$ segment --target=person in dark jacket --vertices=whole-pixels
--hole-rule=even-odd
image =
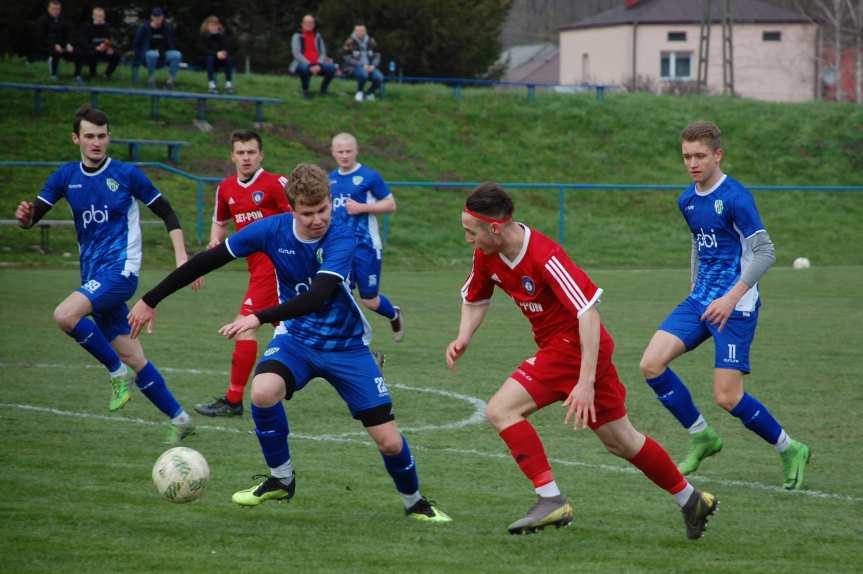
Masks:
[[[103,61],[108,63],[105,74],[106,79],[110,79],[120,61],[120,54],[114,45],[111,35],[111,30],[107,22],[104,8],[97,6],[92,9],[92,20],[83,27],[81,31],[79,46],[79,56],[89,67],[89,77],[91,81],[96,75],[97,62]]]
[[[68,24],[61,18],[62,6],[60,0],[50,0],[47,5],[47,10],[40,18],[37,25],[43,52],[48,55],[50,78],[55,82],[58,78],[58,67],[61,59],[74,62],[76,66],[75,74],[76,78],[80,77],[80,65],[75,49],[71,41],[71,36]]]
[[[225,89],[228,94],[233,94],[232,80],[234,67],[231,41],[217,15],[211,15],[204,20],[201,26],[198,44],[198,48],[206,67],[208,78],[208,91],[213,94],[217,94],[218,90],[215,78],[216,69],[224,69],[225,79]]]
[[[303,96],[307,98],[311,96],[309,89],[310,80],[312,75],[322,75],[323,79],[320,90],[321,95],[325,95],[329,85],[336,73],[336,67],[326,55],[326,46],[322,37],[316,30],[316,22],[314,16],[308,14],[303,17],[300,31],[293,34],[291,42],[292,54],[294,59],[291,65],[291,71],[295,72],[300,78]]]
[[[165,19],[165,14],[161,8],[155,7],[151,12],[149,21],[138,28],[133,43],[133,47],[138,63],[147,65],[148,75],[147,85],[152,88],[156,85],[155,74],[158,64],[169,66],[169,79],[164,86],[170,90],[174,87],[182,55],[176,48],[175,38],[172,26]]]
[[[377,49],[377,45],[374,39],[368,35],[364,24],[357,24],[352,34],[345,42],[342,49],[346,72],[351,74],[357,79],[357,91],[355,95],[355,100],[360,103],[364,100],[373,101],[376,93],[380,87],[384,79],[379,67],[381,56]],[[372,81],[370,88],[364,92],[364,86],[368,80]]]

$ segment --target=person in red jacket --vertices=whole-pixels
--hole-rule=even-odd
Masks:
[[[538,410],[561,400],[568,409],[563,423],[592,429],[608,451],[626,460],[673,497],[682,510],[688,539],[700,539],[718,502],[712,494],[697,490],[682,476],[661,444],[638,431],[629,420],[625,404],[626,391],[612,361],[614,342],[602,324],[597,307],[603,292],[558,244],[536,230],[512,220],[513,202],[497,184],[488,182],[475,189],[468,198],[461,218],[466,241],[475,246],[472,270],[462,289],[463,304],[457,338],[448,345],[445,356],[448,367],[453,368],[482,322],[496,287],[508,294],[530,322],[538,350],[519,365],[490,400],[485,413],[538,495],[537,501],[524,516],[509,525],[510,534],[532,533],[551,525],[564,526],[572,522],[572,507],[557,485],[542,442],[528,417]]]
[[[261,166],[264,159],[263,144],[260,135],[253,131],[235,131],[231,137],[231,160],[236,167],[236,174],[223,180],[217,187],[214,214],[208,247],[212,249],[228,237],[229,224],[232,220],[237,231],[254,222],[272,215],[291,211],[285,191],[287,177],[265,171]],[[244,389],[257,359],[257,348],[256,329],[243,332],[236,337],[231,365],[230,384],[224,396],[217,397],[212,403],[195,405],[195,411],[206,416],[240,416],[243,412],[243,399]],[[276,274],[270,259],[264,253],[256,253],[247,258],[250,279],[237,318],[253,314],[257,311],[279,304]]]

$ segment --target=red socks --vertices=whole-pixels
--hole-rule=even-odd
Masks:
[[[235,404],[243,402],[244,390],[256,361],[257,355],[257,340],[239,340],[235,342],[235,347],[232,357],[230,385],[225,398],[230,402]]]
[[[504,429],[499,434],[509,448],[513,457],[523,472],[532,483],[535,488],[542,486],[554,480],[553,474],[541,441],[533,426],[525,419]]]
[[[687,486],[687,481],[679,471],[663,446],[649,436],[645,436],[645,442],[642,448],[629,462],[641,470],[654,483],[671,494],[675,494]]]

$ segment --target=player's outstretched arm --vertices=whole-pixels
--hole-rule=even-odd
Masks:
[[[594,305],[583,311],[579,319],[579,334],[581,350],[581,361],[578,382],[562,405],[569,408],[564,418],[564,424],[568,424],[573,417],[573,429],[588,428],[588,421],[595,422],[596,418],[594,399],[594,387],[599,347],[601,318],[598,311]]]
[[[445,352],[445,358],[448,368],[454,369],[456,361],[465,353],[472,337],[483,321],[489,307],[489,304],[475,304],[463,303],[461,310],[461,315],[458,335],[456,339],[449,343]]]

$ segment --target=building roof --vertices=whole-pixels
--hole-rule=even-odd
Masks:
[[[560,28],[561,31],[576,29],[637,24],[700,24],[704,14],[703,0],[641,0],[634,3],[630,0],[625,5],[622,1],[620,6]],[[770,4],[760,0],[731,0],[733,22],[738,23],[811,23],[808,18],[793,11]],[[713,0],[711,8],[712,22],[720,22],[723,0]]]
[[[551,84],[559,84],[559,50],[553,44],[534,44],[513,47],[505,51],[501,59],[508,64],[506,73],[503,79],[507,81],[522,82],[531,82]]]

